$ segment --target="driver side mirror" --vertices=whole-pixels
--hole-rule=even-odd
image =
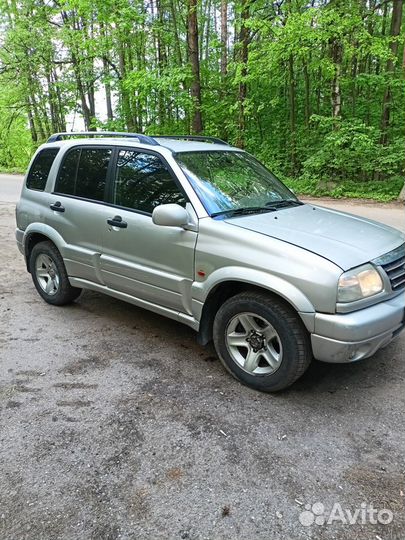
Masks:
[[[189,222],[189,214],[184,208],[177,204],[163,204],[158,206],[153,210],[152,215],[152,220],[154,224],[162,226],[182,227],[183,229]]]

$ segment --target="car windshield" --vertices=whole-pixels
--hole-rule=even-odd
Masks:
[[[286,206],[300,204],[292,192],[252,156],[244,152],[230,151],[203,151],[199,152],[178,152],[175,158],[186,175],[207,211],[211,216],[224,215],[237,215],[262,211],[271,211]]]

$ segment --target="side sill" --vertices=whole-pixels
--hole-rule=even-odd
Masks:
[[[69,277],[69,281],[72,286],[96,291],[100,292],[151,311],[166,317],[180,322],[189,326],[198,332],[199,326],[199,322],[193,317],[184,313],[160,306],[156,304],[116,290],[103,285],[92,282],[81,278]]]

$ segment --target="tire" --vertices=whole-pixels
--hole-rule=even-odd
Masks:
[[[217,312],[214,322],[213,331],[214,344],[218,355],[225,368],[237,379],[244,384],[254,389],[265,392],[275,392],[286,388],[294,383],[307,369],[312,359],[312,353],[308,333],[295,311],[270,294],[255,292],[244,292],[228,299]]]
[[[70,303],[76,299],[81,293],[81,289],[72,287],[69,282],[65,266],[62,258],[56,246],[51,241],[45,241],[39,243],[34,246],[31,252],[29,262],[29,269],[35,286],[38,292],[47,303],[60,306]]]

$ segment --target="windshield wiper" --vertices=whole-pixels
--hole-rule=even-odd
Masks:
[[[298,200],[292,199],[281,199],[283,200],[271,201],[267,202],[265,205],[266,207],[274,209],[291,206],[297,206],[305,204]]]
[[[266,206],[264,207],[246,207],[242,208],[230,209],[212,213],[211,217],[223,216],[227,216],[231,217],[240,215],[244,215],[256,213],[260,213],[267,212],[275,210],[276,209]]]
[[[230,209],[212,213],[210,217],[224,216],[233,217],[233,216],[253,214],[254,213],[260,213],[273,211],[277,211],[277,209],[290,206],[297,206],[305,204],[297,200],[291,199],[281,199],[283,200],[271,201],[267,202],[264,207],[246,207],[242,208]]]

